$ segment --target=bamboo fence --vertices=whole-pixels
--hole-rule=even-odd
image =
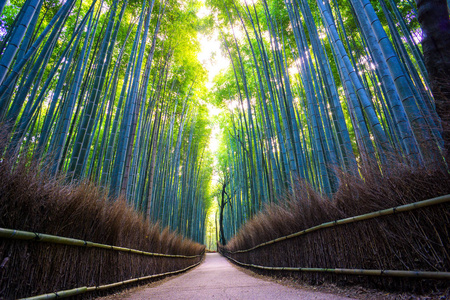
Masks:
[[[236,260],[226,255],[224,256],[238,264],[243,266],[256,268],[265,270],[282,271],[288,271],[319,272],[333,273],[337,274],[352,275],[384,276],[401,277],[411,277],[420,278],[437,279],[441,279],[450,280],[450,272],[441,272],[419,271],[391,270],[367,269],[358,269],[336,268],[313,268],[291,267],[273,267],[263,266],[252,264],[243,263]]]
[[[83,240],[64,237],[33,232],[2,228],[0,228],[0,238],[34,241],[44,242],[56,244],[93,248],[99,248],[116,251],[119,251],[141,255],[171,258],[183,258],[190,259],[203,256],[204,252],[198,255],[189,256],[183,255],[178,255],[148,252],[134,249],[109,245],[92,242]],[[82,287],[35,296],[21,299],[39,300],[37,299],[53,299],[73,296],[89,292],[103,290],[141,281],[165,276],[172,275],[186,271],[200,264],[203,260],[186,268],[179,270],[163,273],[150,275],[109,284],[92,287]]]
[[[203,253],[198,255],[189,256],[183,255],[178,255],[157,253],[147,252],[139,250],[128,248],[109,245],[92,242],[83,240],[63,237],[58,236],[39,233],[24,231],[16,230],[12,229],[0,228],[0,238],[5,238],[23,240],[31,240],[65,245],[85,247],[100,248],[110,250],[119,251],[143,255],[152,256],[174,258],[185,258],[189,259],[198,257],[203,255]]]
[[[356,216],[333,221],[323,223],[298,232],[274,239],[257,245],[251,248],[246,249],[242,250],[232,251],[227,251],[231,254],[249,252],[258,248],[293,238],[313,232],[318,230],[337,226],[356,222],[366,220],[372,219],[383,216],[392,215],[398,213],[410,211],[417,209],[445,203],[450,201],[450,194],[442,196],[417,202],[395,207],[361,215]]]
[[[394,214],[445,203],[450,202],[450,194],[413,203],[395,207],[361,215],[324,223],[292,234],[274,239],[257,245],[248,249],[233,251],[225,251],[224,256],[236,263],[242,266],[266,270],[283,271],[323,272],[330,273],[352,275],[384,276],[401,277],[408,277],[450,280],[450,272],[411,271],[409,270],[392,270],[370,269],[357,269],[335,268],[314,268],[292,267],[274,267],[243,263],[227,255],[227,253],[232,254],[249,252],[258,248],[310,233],[318,230],[356,222]]]
[[[104,285],[92,287],[85,287],[87,286],[77,288],[50,293],[31,297],[22,298],[18,300],[30,300],[53,299],[60,298],[69,297],[95,291],[105,290],[111,288],[117,287],[128,284],[155,278],[171,275],[177,274],[188,270],[197,266],[202,262],[202,260],[195,264],[183,269],[164,273],[150,275],[148,276],[136,278],[131,279],[114,283]]]

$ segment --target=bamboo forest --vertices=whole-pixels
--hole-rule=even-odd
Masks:
[[[450,25],[448,0],[6,0],[0,1],[0,228],[0,299],[14,299],[85,286],[106,284],[189,268],[200,263],[205,251],[218,251],[238,265],[266,268],[296,267],[398,270],[425,273],[423,281],[394,281],[404,279],[382,279],[368,285],[383,289],[395,286],[423,293],[435,288],[449,292],[450,266],[449,175],[450,115]],[[54,246],[52,266],[36,267],[18,261],[45,261],[47,240],[72,239],[71,246]],[[137,259],[126,253],[115,259],[102,252],[115,246],[150,255]],[[341,282],[336,277],[314,273],[291,275],[310,282]],[[334,226],[350,217],[362,221],[302,237],[310,228]],[[391,208],[393,216],[366,222],[366,214],[386,215]],[[75,244],[102,248],[85,254]],[[90,266],[99,255],[106,258],[102,266]],[[28,239],[43,240],[20,251]],[[41,284],[30,284],[34,277],[46,277]],[[50,272],[69,274],[60,281]],[[354,257],[341,251],[355,247]],[[18,241],[12,239],[18,229],[21,233]],[[79,269],[93,270],[80,276]]]

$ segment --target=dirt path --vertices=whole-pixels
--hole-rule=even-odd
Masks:
[[[333,300],[344,299],[351,299],[331,294],[309,291],[285,286],[269,281],[256,278],[248,275],[234,267],[223,257],[216,253],[211,253],[206,255],[205,261],[198,267],[191,271],[168,280],[159,285],[149,287],[134,292],[121,295],[117,295],[112,299],[329,299]]]

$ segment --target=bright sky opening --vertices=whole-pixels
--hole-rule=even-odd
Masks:
[[[211,34],[212,35],[208,36],[201,34],[198,35],[198,39],[200,43],[201,49],[200,53],[198,54],[198,58],[208,72],[208,81],[206,85],[209,90],[213,87],[213,80],[215,76],[228,67],[229,63],[228,58],[223,56],[221,52],[220,47],[219,33],[215,28]],[[200,19],[213,13],[203,2],[203,6],[198,10],[197,15]]]
[[[198,34],[198,38],[200,45],[200,51],[198,55],[198,59],[202,64],[208,73],[208,80],[206,84],[207,89],[211,90],[214,85],[213,81],[215,76],[227,68],[230,64],[228,58],[223,56],[220,47],[220,34],[217,29],[213,29],[212,33],[209,35]],[[217,201],[213,201],[213,204],[208,214],[207,235],[207,246],[211,248],[215,245],[217,237],[216,236],[216,216],[218,209]],[[213,155],[214,159],[214,164],[216,167],[218,163],[216,154],[218,150],[221,132],[219,124],[216,121],[213,125],[209,143],[209,149]],[[210,117],[214,119],[224,110],[211,104],[207,103]],[[203,18],[213,13],[204,3],[204,0],[202,0],[203,5],[197,13],[198,18]],[[214,171],[212,178],[213,184],[219,184],[220,176]]]
[[[209,35],[198,34],[198,39],[200,43],[200,53],[198,54],[198,58],[208,73],[208,81],[205,86],[209,89],[212,89],[214,77],[227,68],[230,63],[227,57],[223,57],[220,47],[219,33],[215,28],[212,33]],[[219,144],[220,129],[218,124],[214,124],[211,135],[209,146],[210,151],[214,154],[218,150]],[[202,18],[212,14],[212,11],[205,5],[203,0],[203,5],[197,13],[198,18]],[[215,117],[222,112],[222,109],[216,107],[210,104],[207,104],[210,116]],[[212,179],[216,181],[217,177]]]

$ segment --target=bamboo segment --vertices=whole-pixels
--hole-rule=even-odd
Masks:
[[[193,265],[180,270],[157,274],[131,279],[125,281],[109,284],[96,287],[89,287],[87,288],[87,292],[98,290],[104,290],[110,288],[119,286],[124,285],[129,283],[141,281],[165,276],[172,275],[186,271],[199,265],[203,260],[201,260],[201,261]]]
[[[81,294],[86,293],[88,288],[86,287],[81,287],[79,288],[78,288],[67,290],[51,293],[36,296],[27,298],[23,298],[19,300],[33,300],[50,299],[61,298],[73,296]]]
[[[51,299],[68,297],[94,291],[103,290],[128,284],[149,279],[165,276],[172,275],[186,271],[199,265],[203,260],[195,264],[180,270],[157,274],[127,280],[109,284],[99,286],[91,287],[83,287],[67,290],[45,294],[26,298],[18,299],[21,300],[30,300]]]
[[[189,259],[201,256],[204,254],[190,256],[182,255],[177,255],[157,253],[147,252],[139,250],[109,245],[91,242],[82,240],[51,235],[39,233],[24,231],[16,230],[12,229],[0,228],[0,238],[4,238],[24,240],[33,240],[43,242],[66,245],[75,246],[90,247],[106,249],[117,251],[127,252],[137,254],[151,256],[163,257],[178,258],[184,258]]]
[[[361,215],[324,223],[292,234],[274,239],[257,245],[251,248],[247,249],[234,251],[230,251],[231,254],[248,252],[263,246],[276,243],[284,240],[296,237],[322,229],[335,226],[352,223],[360,221],[367,220],[383,216],[390,215],[397,213],[411,211],[417,209],[439,204],[450,202],[450,194],[442,196],[417,202],[395,207]]]
[[[288,271],[318,272],[335,273],[335,274],[356,275],[380,276],[403,277],[425,278],[432,279],[441,279],[450,280],[450,272],[440,272],[418,271],[389,270],[361,269],[329,268],[312,268],[290,267],[272,267],[256,265],[252,264],[248,264],[240,262],[230,257],[226,256],[229,259],[240,265],[248,267],[252,267],[265,270]]]

